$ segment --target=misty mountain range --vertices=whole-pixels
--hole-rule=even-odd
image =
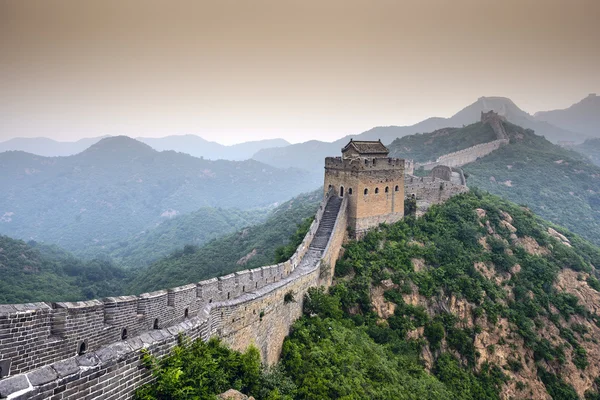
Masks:
[[[348,135],[333,142],[323,142],[314,140],[292,145],[284,139],[272,139],[246,142],[228,146],[206,140],[196,135],[173,135],[160,138],[149,138],[141,137],[135,138],[159,151],[172,150],[211,160],[221,159],[239,161],[252,158],[274,166],[285,167],[293,166],[310,170],[316,161],[335,152],[351,138],[358,140],[380,140],[387,145],[397,138],[416,133],[428,132],[447,127],[459,127],[468,125],[479,120],[481,111],[493,110],[505,116],[510,122],[532,130],[553,142],[565,141],[582,142],[589,137],[600,137],[600,97],[590,93],[585,99],[564,110],[544,111],[531,115],[522,110],[508,98],[498,97],[482,97],[449,118],[433,117],[410,126],[398,126],[376,127],[357,135]],[[18,150],[46,157],[75,155],[107,136],[83,139],[73,142],[61,142],[46,138],[15,138],[0,143],[0,152]],[[298,155],[302,155],[302,159],[298,159]]]
[[[295,167],[305,169],[317,174],[321,174],[321,164],[324,157],[333,154],[338,154],[340,150],[351,138],[355,140],[380,140],[386,145],[392,143],[395,139],[418,133],[431,132],[442,128],[466,126],[480,120],[481,112],[493,110],[504,116],[510,122],[525,128],[531,129],[537,134],[553,142],[566,141],[582,142],[587,138],[585,134],[557,127],[547,122],[539,120],[522,110],[509,99],[501,97],[481,97],[475,102],[449,118],[442,118],[438,117],[430,118],[411,126],[399,126],[377,127],[357,135],[348,135],[332,143],[328,142],[312,141],[296,144],[281,148],[264,149],[256,153],[253,158],[270,165],[280,167]],[[594,119],[593,113],[600,114],[600,105],[597,101],[595,108],[591,107],[587,109],[590,119]],[[600,129],[596,133],[600,137]]]
[[[105,138],[77,155],[51,158],[15,151],[0,153],[0,185],[4,194],[0,197],[0,233],[18,238],[50,241],[71,250],[94,243],[99,244],[129,237],[176,215],[190,213],[202,207],[217,207],[247,209],[270,206],[289,199],[299,193],[315,189],[321,182],[312,180],[306,172],[296,169],[279,169],[254,161],[205,160],[172,151],[158,152],[147,145],[131,138],[121,136]]]
[[[291,144],[283,139],[271,139],[246,142],[228,146],[206,140],[196,135],[173,135],[160,138],[148,138],[140,137],[136,139],[159,151],[170,150],[186,153],[195,157],[213,160],[221,159],[239,161],[250,159],[254,153],[265,148],[286,146]],[[110,135],[100,137],[83,139],[73,142],[63,142],[43,137],[35,138],[14,138],[0,143],[0,152],[11,151],[21,151],[47,157],[66,156],[77,154]]]

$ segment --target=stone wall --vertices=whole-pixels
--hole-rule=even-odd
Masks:
[[[426,170],[430,170],[437,166],[442,165],[453,167],[459,167],[475,161],[480,158],[485,156],[505,145],[509,143],[509,139],[501,139],[477,145],[459,151],[439,156],[436,161],[423,164],[417,163],[416,168],[422,167]]]
[[[496,136],[496,140],[474,146],[438,157],[436,161],[424,163],[416,163],[415,168],[423,167],[426,170],[430,170],[438,166],[443,165],[451,167],[459,167],[475,161],[479,158],[483,157],[503,146],[509,144],[509,138],[503,123],[506,120],[493,111],[481,112],[481,122],[484,124],[489,124],[493,130]]]
[[[23,399],[126,399],[131,397],[136,388],[151,380],[149,372],[140,365],[140,350],[144,348],[156,356],[167,354],[177,343],[178,334],[183,334],[191,339],[219,336],[235,349],[243,350],[252,343],[259,348],[264,361],[272,365],[279,357],[283,341],[294,321],[301,315],[303,298],[308,288],[322,284],[329,285],[333,268],[346,232],[347,199],[344,199],[325,250],[316,254],[307,254],[322,217],[326,203],[322,203],[306,236],[290,260],[280,264],[248,270],[172,289],[135,296],[127,296],[74,303],[42,303],[0,306],[0,363],[5,366],[2,373],[9,376],[0,381],[0,398]],[[289,292],[295,300],[286,302],[284,298]],[[85,354],[78,355],[83,345]]]
[[[430,205],[443,203],[451,197],[468,191],[468,187],[464,184],[456,183],[432,176],[424,177],[406,176],[405,181],[405,191],[406,197],[414,197],[417,201],[417,205],[420,210],[419,214],[425,211]],[[462,178],[464,181],[464,174]]]

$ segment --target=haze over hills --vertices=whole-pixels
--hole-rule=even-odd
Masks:
[[[585,134],[591,137],[600,137],[600,96],[595,94],[591,94],[579,102],[565,109],[560,110],[544,111],[538,112],[534,115],[536,119],[547,122],[561,128],[580,133]]]
[[[509,137],[509,144],[494,151],[490,154],[462,167],[467,177],[467,184],[471,187],[478,187],[530,208],[547,220],[566,227],[600,245],[600,168],[578,153],[554,144],[530,130],[504,121],[504,128]],[[464,149],[470,146],[492,140],[493,136],[488,124],[479,122],[460,128],[447,128],[428,133],[408,136],[395,140],[389,147],[392,156],[413,159],[419,162],[434,160],[441,155]]]
[[[54,243],[71,250],[94,243],[126,238],[175,215],[188,213],[203,207],[215,207],[248,209],[269,206],[288,199],[297,194],[317,187],[322,182],[311,180],[306,172],[292,169],[285,170],[274,168],[253,160],[238,162],[221,160],[217,161],[204,160],[173,151],[159,152],[145,144],[127,137],[111,137],[102,140],[83,152],[70,157],[48,158],[22,152],[0,152],[0,186],[4,189],[0,200],[0,232],[16,238],[32,239]]]
[[[206,140],[196,135],[173,135],[160,138],[150,138],[140,137],[135,139],[149,145],[156,150],[160,151],[171,150],[188,154],[197,157],[213,160],[221,159],[239,161],[250,159],[254,153],[264,148],[288,146],[289,142],[282,139],[271,139],[245,142],[228,146]],[[0,143],[0,152],[9,151],[22,151],[38,155],[49,157],[74,155],[83,151],[107,136],[93,138],[86,138],[73,142],[63,142],[43,137],[33,138],[14,138]]]
[[[291,144],[283,139],[270,139],[246,142],[228,146],[207,140],[195,135],[174,135],[160,138],[148,138],[140,137],[136,139],[149,145],[156,150],[160,151],[171,150],[188,154],[196,157],[214,160],[221,159],[239,161],[250,159],[254,153],[262,149],[277,147],[283,147]]]
[[[411,126],[399,126],[377,127],[357,135],[348,135],[334,142],[309,141],[280,148],[264,149],[257,152],[252,158],[267,164],[279,167],[296,167],[306,169],[316,175],[321,173],[321,164],[324,157],[339,153],[340,148],[344,146],[351,138],[355,140],[380,140],[385,144],[389,144],[397,138],[422,132],[428,132],[447,127],[461,127],[479,121],[481,112],[494,110],[511,122],[522,127],[534,130],[538,135],[545,136],[548,140],[555,142],[564,140],[582,142],[587,136],[556,127],[546,122],[537,120],[514,104],[510,99],[501,97],[481,97],[477,101],[461,110],[449,118],[433,117]]]
[[[13,138],[0,143],[0,152],[11,151],[23,151],[29,153],[47,157],[66,156],[78,154],[107,136],[102,137],[88,138],[84,138],[74,142],[63,142],[44,137],[32,138]]]

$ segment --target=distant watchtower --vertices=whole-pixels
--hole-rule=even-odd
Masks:
[[[334,191],[340,197],[348,197],[348,225],[353,229],[357,236],[361,236],[367,229],[377,226],[381,223],[392,223],[402,219],[404,212],[404,177],[405,159],[388,158],[389,150],[379,141],[350,141],[342,150],[342,157],[327,157],[325,161],[325,173],[324,190],[326,195],[329,190]]]

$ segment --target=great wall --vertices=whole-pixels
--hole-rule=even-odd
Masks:
[[[357,233],[384,222],[396,222],[404,213],[404,198],[417,199],[419,215],[431,205],[443,202],[452,196],[468,190],[462,170],[455,167],[485,155],[509,141],[496,113],[482,113],[482,121],[490,122],[499,139],[440,157],[431,167],[429,177],[412,176],[413,163],[387,157],[387,149],[378,142],[351,142],[342,150],[344,157],[327,158],[324,198],[304,239],[290,259],[283,263],[244,271],[175,288],[133,296],[123,296],[91,301],[0,305],[0,399],[130,399],[138,387],[152,380],[150,372],[141,363],[141,349],[161,358],[177,345],[179,336],[205,340],[215,335],[233,348],[243,350],[253,343],[260,351],[263,362],[273,365],[278,360],[284,339],[292,325],[302,314],[302,300],[310,287],[330,286],[336,261],[349,230]]]
[[[483,157],[489,154],[503,146],[509,144],[509,139],[502,123],[505,119],[493,111],[481,112],[481,122],[490,124],[496,136],[496,140],[489,142],[476,145],[451,153],[446,154],[439,157],[434,161],[423,163],[419,163],[415,164],[415,168],[423,167],[426,170],[430,170],[437,166],[459,167],[475,161],[479,158]]]

